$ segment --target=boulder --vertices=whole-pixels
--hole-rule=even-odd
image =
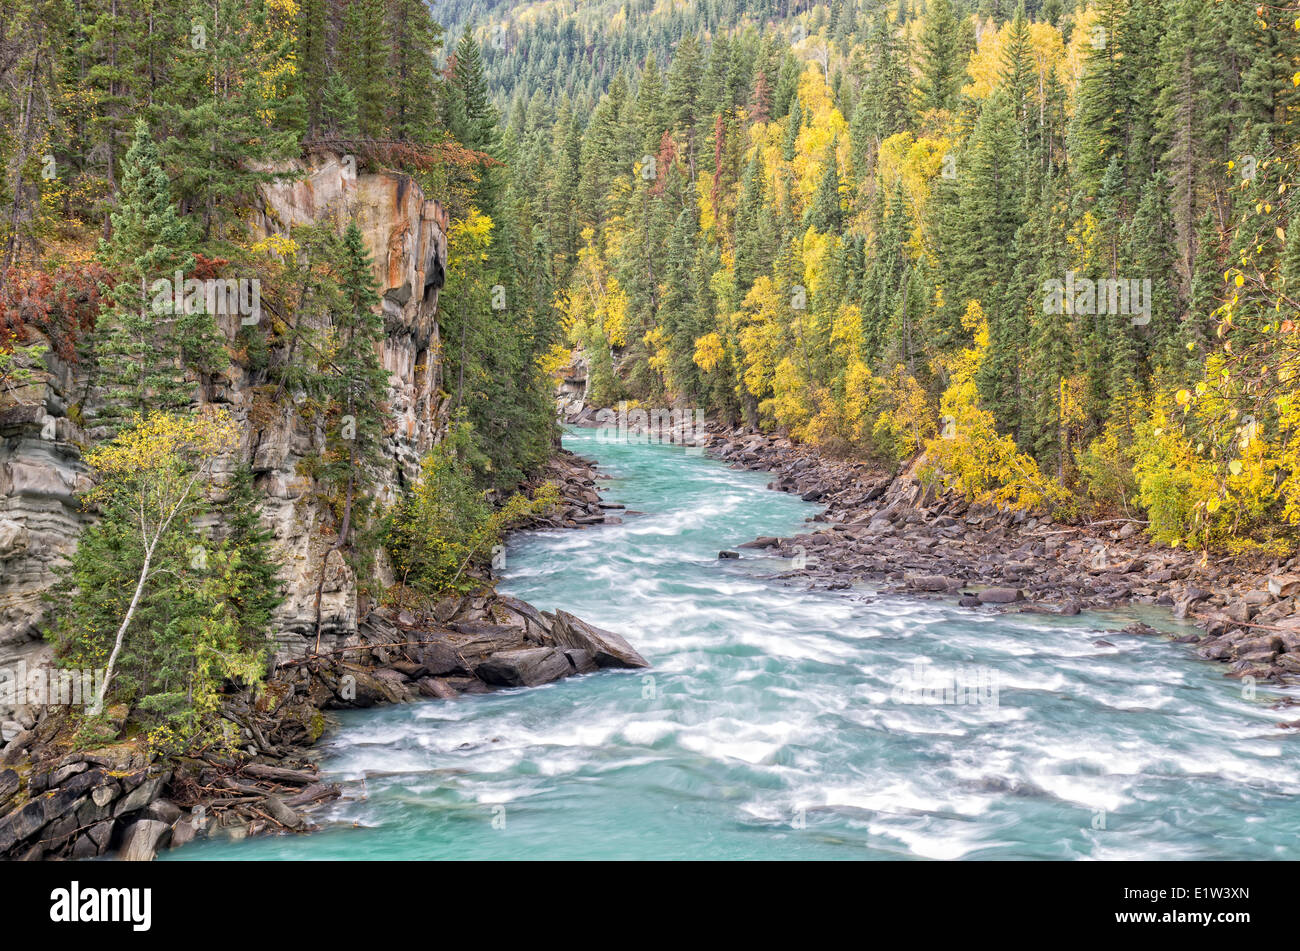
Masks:
[[[1244,598],[1230,602],[1225,608],[1224,613],[1229,619],[1238,623],[1248,623],[1254,616],[1256,612],[1256,607],[1248,602]]]
[[[1279,576],[1270,576],[1267,580],[1267,589],[1274,597],[1289,598],[1300,594],[1300,576],[1294,575],[1281,575]]]
[[[425,645],[419,656],[420,664],[430,676],[437,677],[464,670],[465,666],[457,654],[449,645],[438,643]]]
[[[567,648],[562,651],[568,659],[575,673],[583,674],[593,672],[598,668],[589,650]]]
[[[141,814],[143,819],[150,819],[162,822],[170,827],[175,824],[181,815],[182,811],[175,803],[165,799],[157,799],[144,808]]]
[[[40,801],[34,801],[0,819],[0,856],[8,856],[18,843],[30,838],[42,829],[48,822],[43,805]]]
[[[165,777],[157,776],[145,780],[135,789],[125,797],[119,801],[114,810],[114,816],[119,817],[141,810],[155,799],[161,790]]]
[[[980,602],[986,604],[1000,604],[1013,603],[1023,600],[1023,593],[1020,589],[1005,587],[992,587],[978,593],[977,597]]]
[[[172,849],[179,848],[197,839],[198,831],[193,820],[186,819],[176,823],[173,828],[170,843]]]
[[[170,827],[166,823],[151,819],[142,819],[131,824],[125,832],[119,858],[123,861],[152,861],[170,833]]]
[[[574,670],[563,651],[547,647],[503,651],[493,654],[476,668],[476,674],[485,682],[500,686],[534,686],[550,682],[569,675]]]
[[[424,677],[417,681],[416,686],[422,696],[434,699],[453,699],[459,695],[458,691],[441,678],[429,677]]]
[[[961,587],[961,583],[940,575],[906,575],[905,584],[909,589],[926,592],[944,592],[954,590]]]
[[[645,668],[651,665],[619,635],[593,626],[561,610],[557,610],[552,628],[553,635],[557,644],[562,647],[589,651],[596,665],[603,668]]]
[[[11,769],[0,770],[0,809],[17,793],[20,784],[17,772]]]

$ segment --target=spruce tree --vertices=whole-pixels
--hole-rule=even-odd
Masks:
[[[93,414],[97,424],[114,432],[136,415],[185,408],[194,396],[195,384],[187,380],[187,373],[219,370],[226,362],[212,319],[201,306],[174,307],[176,273],[188,280],[193,268],[193,236],[187,221],[179,215],[172,200],[171,187],[144,119],[136,122],[134,141],[124,161],[122,186],[117,209],[111,214],[112,236],[100,243],[97,257],[116,282],[109,296],[109,306],[98,316],[93,341],[98,391]],[[166,287],[155,290],[156,281],[166,281]]]
[[[321,366],[319,386],[326,408],[325,443],[317,476],[324,502],[334,515],[336,530],[332,546],[322,554],[315,600],[316,623],[318,639],[322,628],[321,602],[330,556],[335,552],[352,554],[355,531],[368,515],[369,494],[382,458],[388,375],[379,360],[384,331],[372,261],[356,222],[350,222],[333,250],[332,270],[335,289],[330,305],[332,321],[329,347]]]
[[[956,107],[964,73],[964,52],[960,28],[951,0],[930,0],[921,36],[920,73],[917,85],[918,107],[923,112],[933,110],[951,110]]]

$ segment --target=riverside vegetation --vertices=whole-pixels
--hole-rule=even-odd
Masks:
[[[477,41],[468,28],[444,51],[441,27],[420,0],[297,3],[293,0],[145,5],[22,0],[0,8],[0,206],[0,426],[4,427],[0,558],[7,567],[4,648],[24,651],[1,665],[0,856],[89,857],[111,851],[142,859],[186,829],[303,829],[294,809],[332,794],[311,783],[306,798],[272,795],[313,772],[306,750],[323,732],[322,710],[539,683],[604,667],[645,664],[618,636],[493,594],[492,551],[514,524],[594,522],[585,468],[556,454],[557,434],[545,361],[560,339],[544,247],[520,210],[527,188],[488,100]],[[25,693],[26,641],[18,629],[43,635],[60,669],[97,672],[92,693],[69,704]]]
[[[1300,231],[1294,224],[1295,111],[1300,101],[1300,8],[1185,0],[995,0],[599,2],[576,5],[454,0],[442,9],[453,43],[421,0],[225,0],[168,4],[0,0],[0,406],[8,454],[37,431],[75,463],[85,525],[51,577],[40,629],[60,666],[105,672],[92,705],[25,714],[0,773],[0,852],[21,856],[150,853],[180,822],[170,795],[192,810],[221,799],[235,829],[302,827],[274,789],[288,782],[322,798],[302,749],[321,734],[320,708],[540,682],[600,666],[645,663],[614,634],[503,602],[490,589],[491,551],[511,525],[609,520],[587,476],[555,456],[554,382],[579,350],[588,404],[686,404],[878,473],[908,472],[946,499],[940,520],[992,505],[1021,522],[1123,519],[1173,551],[1158,570],[1191,580],[1192,563],[1238,557],[1281,568],[1293,554],[1300,517],[1300,411],[1294,395]],[[423,288],[391,281],[392,247],[374,243],[365,211],[343,204],[264,228],[274,189],[313,183],[324,167],[389,179],[440,201],[446,246],[419,260]],[[294,501],[312,542],[290,563],[265,515],[267,499],[287,492],[258,453],[276,419],[297,425]],[[411,300],[436,307],[435,338],[404,367],[384,349]],[[429,430],[412,462],[390,381],[404,373],[432,396],[409,420]],[[0,558],[29,557],[29,523],[3,522]],[[1230,649],[1265,670],[1290,651],[1272,643]],[[1284,617],[1281,588],[1231,629]],[[280,639],[288,599],[306,656],[287,658]],[[259,305],[195,290],[255,280]],[[157,281],[180,273],[186,293],[158,294]],[[247,401],[230,399],[235,375],[251,381]]]

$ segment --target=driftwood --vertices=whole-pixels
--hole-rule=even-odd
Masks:
[[[241,768],[240,772],[251,777],[283,784],[301,786],[311,785],[319,780],[319,775],[315,772],[278,767],[255,763],[248,763]]]

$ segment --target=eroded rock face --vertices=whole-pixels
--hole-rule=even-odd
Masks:
[[[389,470],[380,480],[382,501],[391,502],[402,485],[417,476],[419,461],[446,428],[446,407],[438,406],[439,371],[437,306],[445,272],[447,216],[438,201],[427,199],[413,179],[397,173],[355,174],[355,164],[340,155],[322,155],[300,164],[301,179],[264,187],[256,227],[264,234],[287,231],[291,226],[325,220],[356,221],[370,250],[381,295],[386,332],[381,360],[391,379],[388,400],[392,415],[385,447]],[[321,513],[304,503],[310,487],[297,473],[298,463],[323,440],[324,434],[285,411],[276,425],[261,429],[247,428],[250,454],[259,483],[266,495],[262,516],[274,529],[286,568],[287,598],[277,615],[277,635],[285,654],[300,654],[315,631],[315,589],[328,541]],[[359,606],[355,580],[339,553],[329,555],[322,604],[323,629],[331,635],[355,631]],[[235,397],[242,397],[260,381],[247,377],[231,381]],[[247,413],[247,401],[239,398],[231,409]]]
[[[356,220],[372,256],[387,331],[380,359],[389,374],[386,469],[378,481],[385,503],[417,474],[419,461],[446,428],[446,409],[437,398],[440,383],[438,302],[445,275],[447,216],[439,202],[427,198],[411,177],[393,172],[357,173],[355,163],[327,153],[295,164],[302,177],[263,188],[252,225],[259,238],[303,223]],[[88,441],[78,426],[86,385],[84,367],[66,365],[51,355],[40,381],[18,394],[23,405],[0,409],[0,667],[38,662],[44,613],[40,595],[54,580],[53,567],[73,550],[86,518],[76,496],[90,485],[79,447]],[[263,518],[273,530],[283,563],[286,600],[274,620],[284,654],[300,653],[314,639],[316,582],[333,534],[327,516],[312,503],[311,482],[299,473],[299,463],[323,444],[324,431],[287,399],[276,405],[266,399],[266,372],[235,363],[227,374],[196,388],[196,399],[225,407],[243,428],[242,458],[251,459],[257,484],[264,495]],[[356,579],[336,552],[328,561],[322,604],[323,627],[329,637],[355,631],[359,609]],[[238,329],[238,315],[218,316],[219,327],[233,338]],[[386,569],[381,560],[377,568],[382,583]]]

